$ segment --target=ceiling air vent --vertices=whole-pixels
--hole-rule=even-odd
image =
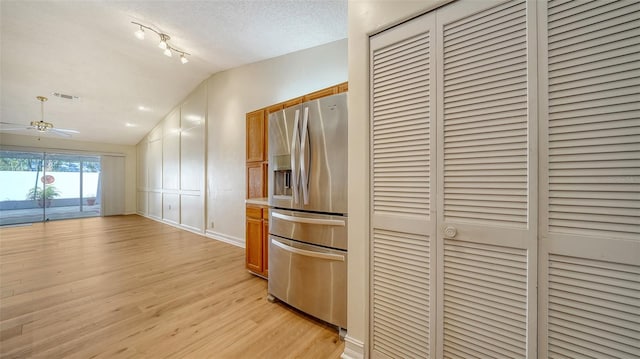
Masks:
[[[68,100],[77,100],[80,98],[77,96],[75,96],[67,94],[60,93],[54,92],[53,95],[60,98]]]

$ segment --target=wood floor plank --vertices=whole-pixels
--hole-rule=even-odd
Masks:
[[[28,226],[0,228],[0,358],[299,358],[339,358],[344,348],[335,328],[307,316],[281,303],[269,303],[266,299],[266,281],[248,273],[244,267],[245,250],[139,216],[133,215],[60,221],[35,224]]]

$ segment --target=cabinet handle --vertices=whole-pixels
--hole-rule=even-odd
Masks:
[[[337,226],[345,226],[345,221],[336,219],[324,219],[312,218],[296,217],[283,214],[275,212],[271,212],[272,217],[295,223],[310,224],[324,225]]]
[[[302,127],[301,146],[300,162],[301,180],[303,199],[303,204],[308,205],[309,203],[309,168],[309,163],[310,155],[308,143],[308,126],[309,108],[308,106],[304,108]]]
[[[342,255],[334,254],[305,250],[289,246],[276,240],[272,238],[271,243],[280,248],[288,252],[296,254],[315,258],[331,260],[336,261],[340,261],[344,262],[346,258]]]
[[[294,203],[299,203],[299,170],[298,166],[299,158],[298,160],[300,149],[300,141],[298,125],[300,112],[297,108],[295,112],[293,131],[292,140],[290,149],[291,167],[291,184],[293,196]]]

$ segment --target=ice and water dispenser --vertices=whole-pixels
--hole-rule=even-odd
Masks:
[[[272,160],[270,164],[274,175],[273,182],[273,196],[292,196],[292,186],[291,155],[277,155],[272,157]]]

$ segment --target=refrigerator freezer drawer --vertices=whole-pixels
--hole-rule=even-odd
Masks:
[[[338,249],[347,250],[347,231],[348,217],[336,215],[314,214],[305,212],[276,209],[270,209],[270,234],[309,243]]]
[[[290,305],[304,312],[341,328],[346,328],[347,280],[347,251],[333,250],[289,240],[274,236],[270,236],[269,253],[269,276],[268,289],[270,294]]]

